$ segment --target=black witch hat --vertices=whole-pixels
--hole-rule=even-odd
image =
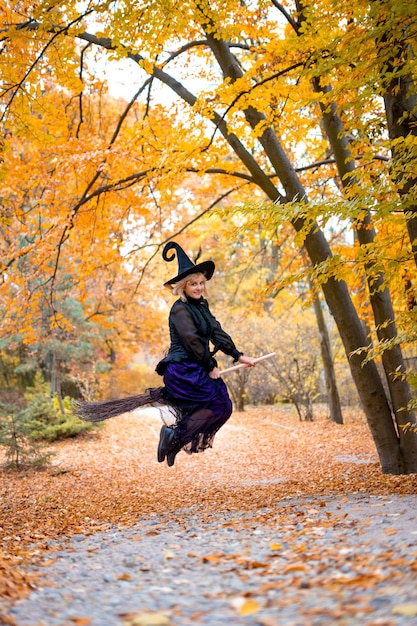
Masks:
[[[171,241],[165,245],[162,255],[164,260],[170,262],[174,260],[175,256],[173,253],[170,257],[168,254],[171,250],[175,249],[178,263],[178,275],[163,284],[169,288],[170,286],[174,285],[187,276],[194,273],[201,273],[205,276],[207,280],[210,280],[213,275],[215,268],[214,262],[210,260],[195,265],[177,242]]]

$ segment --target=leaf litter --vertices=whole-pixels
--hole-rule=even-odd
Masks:
[[[1,499],[0,598],[5,611],[40,585],[48,585],[47,571],[56,561],[56,553],[75,537],[91,537],[110,530],[135,528],[139,520],[159,516],[159,524],[149,528],[142,537],[134,532],[131,541],[157,540],[169,524],[192,536],[192,525],[198,517],[200,524],[221,527],[221,531],[242,539],[241,551],[205,552],[196,548],[182,555],[180,542],[166,547],[162,556],[167,566],[183,557],[199,568],[217,568],[220,574],[235,575],[248,590],[230,598],[230,604],[239,616],[259,615],[259,624],[269,626],[271,618],[265,610],[294,603],[293,589],[300,595],[316,587],[340,600],[336,608],[305,605],[304,612],[314,624],[315,615],[337,621],[357,615],[359,606],[366,624],[390,626],[398,619],[417,616],[417,597],[392,603],[387,622],[372,622],[372,614],[378,606],[378,585],[382,583],[398,590],[403,580],[417,573],[416,523],[411,521],[397,537],[397,519],[409,512],[409,499],[416,495],[417,476],[383,476],[375,448],[362,414],[350,412],[344,426],[331,423],[323,414],[313,422],[299,422],[293,412],[272,407],[253,407],[235,415],[217,435],[213,448],[200,455],[179,454],[173,469],[155,461],[160,424],[150,411],[135,412],[110,420],[103,430],[50,445],[55,454],[53,464],[45,471],[20,474],[3,473],[1,477]],[[379,534],[398,542],[384,551],[356,550],[348,536],[372,546],[377,518]],[[125,624],[171,623],[165,614],[155,612],[125,615]],[[255,557],[243,539],[248,532],[264,546]],[[346,542],[329,542],[327,532],[336,531],[346,536]],[[405,502],[402,511],[389,505],[393,497]],[[124,570],[117,578],[129,585],[132,575]],[[140,572],[149,572],[152,565],[139,561]],[[346,588],[357,595],[353,604],[346,598]],[[99,549],[89,546],[88,551],[92,559]],[[4,616],[4,624],[14,624],[12,617]],[[43,568],[36,573],[31,572],[35,564]]]

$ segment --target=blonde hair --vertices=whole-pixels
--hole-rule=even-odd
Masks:
[[[188,282],[192,280],[197,277],[202,277],[204,280],[204,287],[203,294],[206,299],[207,295],[206,284],[207,280],[204,274],[200,272],[196,272],[188,275],[184,278],[176,283],[172,287],[172,294],[179,296],[182,301],[186,301],[185,288]]]

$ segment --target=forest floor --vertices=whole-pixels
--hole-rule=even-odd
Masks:
[[[382,476],[377,455],[365,418],[358,412],[346,411],[344,425],[336,425],[319,413],[313,422],[300,422],[290,407],[251,407],[242,413],[236,413],[217,435],[212,449],[198,455],[179,454],[172,469],[156,461],[156,450],[161,422],[151,409],[110,419],[101,430],[49,446],[55,454],[49,467],[38,472],[0,474],[0,623],[21,626],[166,626],[202,625],[301,626],[336,624],[347,626],[417,626],[417,476]]]

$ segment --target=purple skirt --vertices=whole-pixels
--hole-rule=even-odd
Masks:
[[[204,368],[194,362],[169,362],[164,373],[164,385],[169,400],[181,411],[176,425],[177,435],[183,444],[185,450],[189,452],[198,452],[212,446],[214,435],[224,423],[228,420],[232,413],[232,404],[225,384],[222,379],[211,379]]]

